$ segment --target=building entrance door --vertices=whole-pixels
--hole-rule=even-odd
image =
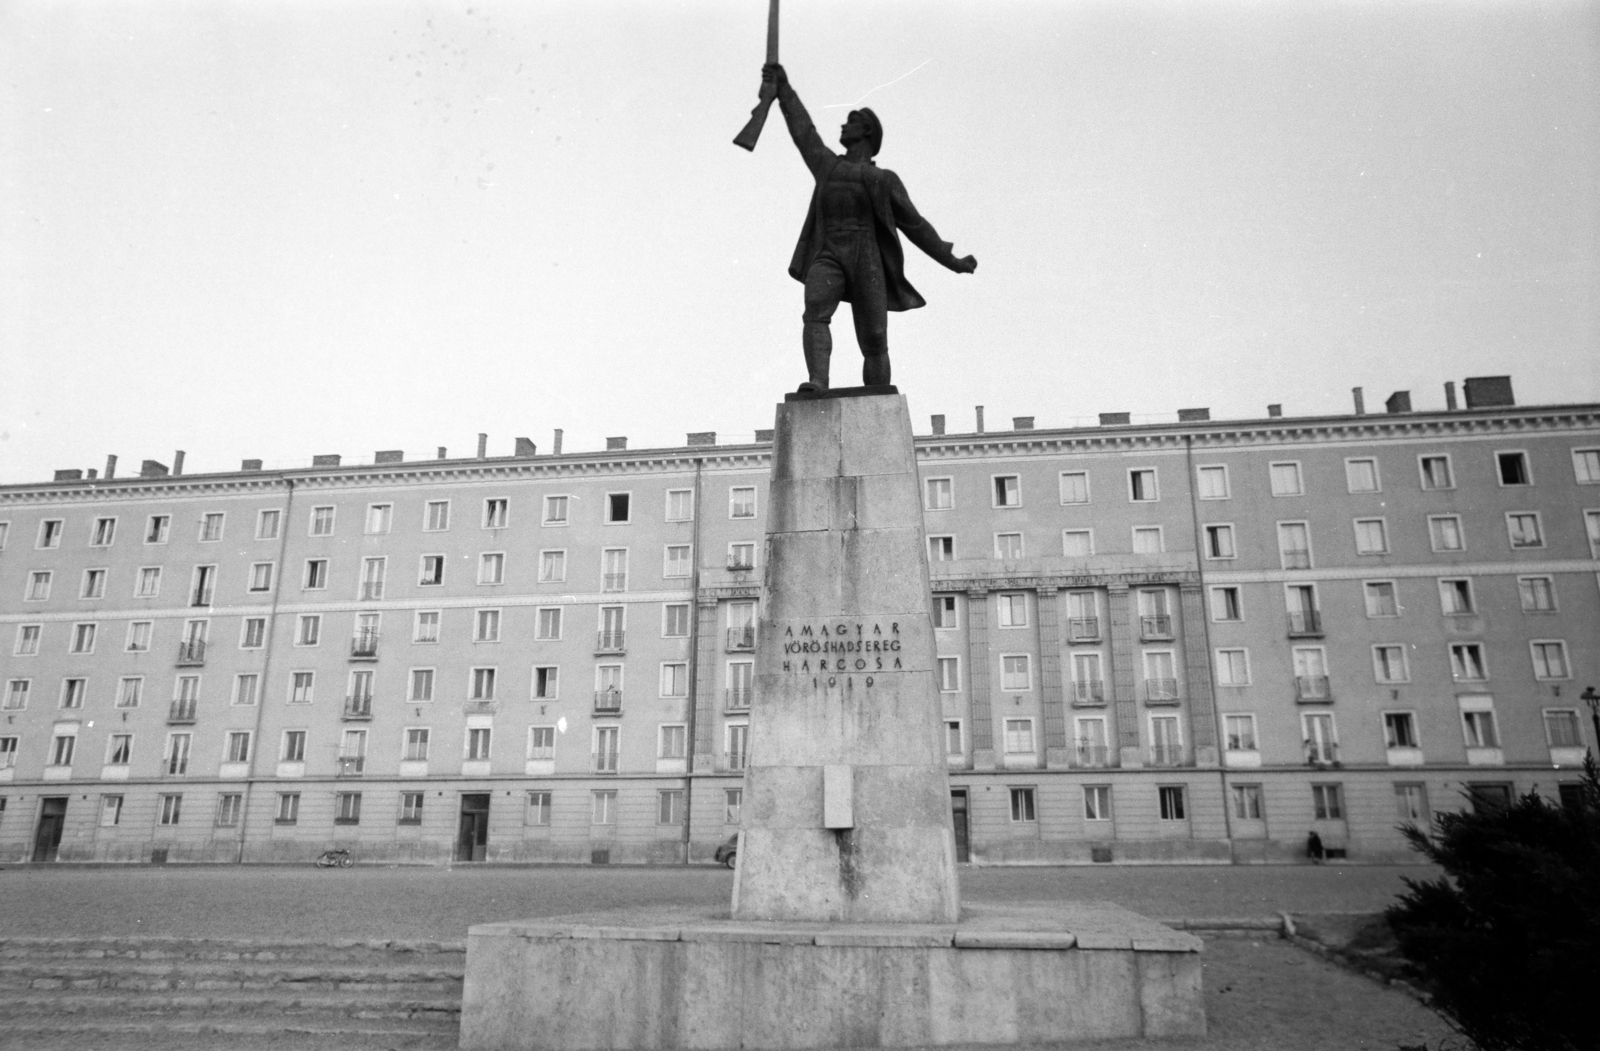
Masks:
[[[41,811],[32,858],[36,862],[55,861],[63,833],[68,797],[47,797],[42,800]]]
[[[970,862],[970,850],[968,808],[968,792],[964,789],[951,790],[951,799],[952,819],[956,851],[956,861],[961,862]]]
[[[477,862],[485,860],[487,843],[490,796],[486,792],[461,795],[460,821],[455,860],[462,862]]]

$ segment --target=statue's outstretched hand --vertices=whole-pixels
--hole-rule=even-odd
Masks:
[[[786,72],[780,63],[769,63],[763,66],[762,77],[763,83],[778,86],[786,84],[787,80]]]
[[[974,273],[977,267],[977,262],[974,256],[968,255],[956,260],[953,269],[959,273]]]

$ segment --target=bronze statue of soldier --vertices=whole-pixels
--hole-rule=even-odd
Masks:
[[[808,377],[800,393],[828,391],[832,347],[831,320],[841,301],[850,303],[859,347],[863,355],[863,384],[882,387],[891,383],[887,338],[887,312],[914,309],[926,303],[906,278],[898,230],[935,261],[957,273],[974,273],[977,264],[974,256],[955,257],[951,247],[915,209],[898,175],[873,163],[884,137],[881,123],[870,108],[851,111],[841,129],[842,157],[826,147],[780,64],[770,63],[763,67],[763,83],[774,88],[790,134],[817,183],[807,217],[788,270],[791,276],[804,284],[803,345]]]

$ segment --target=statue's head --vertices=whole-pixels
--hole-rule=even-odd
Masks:
[[[871,109],[863,108],[849,112],[846,123],[842,126],[840,141],[847,149],[855,142],[864,141],[869,145],[870,155],[875,156],[881,148],[883,133],[882,124]]]

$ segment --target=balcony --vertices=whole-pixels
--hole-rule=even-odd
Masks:
[[[594,715],[620,715],[622,708],[622,691],[617,688],[607,688],[595,692],[594,699]]]
[[[1338,745],[1333,742],[1311,740],[1307,739],[1303,743],[1303,751],[1307,765],[1319,768],[1323,767],[1340,765]]]
[[[1317,637],[1322,637],[1324,632],[1319,611],[1313,610],[1294,611],[1288,614],[1288,636],[1292,638]]]
[[[750,707],[753,694],[753,689],[749,687],[734,687],[725,689],[725,711],[747,711]]]
[[[1104,685],[1102,680],[1082,680],[1073,683],[1074,704],[1081,706],[1096,706],[1105,704],[1104,691]]]
[[[602,580],[602,591],[607,592],[622,592],[626,590],[627,582],[627,573],[605,573]]]
[[[1171,619],[1170,615],[1160,614],[1140,617],[1141,638],[1146,641],[1155,640],[1169,640],[1173,637]]]
[[[1296,697],[1299,702],[1326,702],[1332,700],[1328,675],[1318,675],[1316,676],[1297,676],[1295,680],[1296,690]]]
[[[1155,767],[1179,767],[1188,765],[1183,746],[1175,744],[1159,744],[1151,746],[1148,750],[1148,765]]]
[[[1313,567],[1310,550],[1285,550],[1280,552],[1283,569],[1288,570],[1307,570]]]
[[[729,752],[717,758],[715,765],[717,772],[736,773],[743,773],[747,770],[748,752]]]
[[[753,651],[755,647],[755,627],[736,627],[727,630],[726,639],[726,650],[732,652],[744,652]]]
[[[595,773],[614,774],[618,772],[618,763],[619,753],[615,750],[592,752]]]
[[[1076,642],[1085,642],[1100,641],[1100,626],[1098,617],[1087,617],[1085,618],[1070,618],[1068,622],[1069,641]]]
[[[463,705],[463,712],[467,715],[493,715],[497,710],[498,704],[493,699],[482,698],[467,700]]]
[[[1178,684],[1176,679],[1168,678],[1154,678],[1144,680],[1146,703],[1159,704],[1177,704],[1179,700]]]
[[[625,631],[620,630],[598,632],[595,650],[595,655],[620,654],[625,653]]]
[[[205,662],[206,644],[205,639],[188,639],[180,642],[176,662],[177,666],[182,667],[202,666]]]
[[[378,634],[374,632],[361,632],[352,638],[350,649],[350,659],[356,661],[369,661],[377,659],[378,641]]]
[[[1080,742],[1077,746],[1076,759],[1077,766],[1085,768],[1104,768],[1108,766],[1109,750],[1107,745]]]
[[[171,703],[167,720],[168,725],[183,725],[194,724],[197,720],[197,699],[178,699]]]
[[[346,696],[341,718],[346,721],[369,721],[372,717],[372,694],[367,694]]]
[[[337,759],[336,776],[343,778],[363,776],[365,756],[339,756]]]
[[[753,556],[729,555],[727,559],[726,566],[727,570],[737,572],[752,571],[754,567]]]

